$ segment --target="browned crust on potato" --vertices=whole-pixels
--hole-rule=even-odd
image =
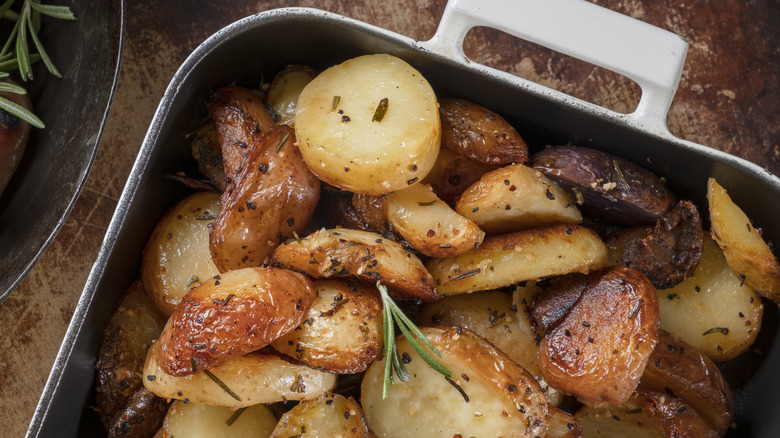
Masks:
[[[422,183],[430,185],[436,195],[443,201],[454,208],[459,196],[470,186],[477,181],[486,173],[499,168],[495,165],[490,165],[474,161],[443,148],[440,150],[433,168],[423,180]]]
[[[582,438],[583,434],[582,428],[578,421],[575,420],[574,416],[553,406],[548,406],[548,410],[550,414],[551,419],[545,438]]]

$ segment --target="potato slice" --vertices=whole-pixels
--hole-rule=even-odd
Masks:
[[[780,265],[769,247],[744,213],[731,199],[725,190],[718,184],[714,178],[709,178],[708,183],[708,197],[711,220],[711,230],[712,236],[721,248],[728,264],[735,273],[740,276],[746,285],[759,294],[776,302],[780,302]]]
[[[553,406],[547,408],[551,416],[551,419],[547,433],[544,438],[583,438],[583,433],[582,428],[572,415]]]
[[[212,406],[176,400],[171,406],[165,419],[163,431],[163,437],[168,438],[182,437],[193,438],[210,438],[214,437],[235,438],[267,438],[271,433],[277,422],[275,417],[269,408],[263,405],[257,405],[249,406],[240,412],[224,407]]]
[[[290,241],[278,247],[273,256],[273,264],[295,270],[301,271],[315,278],[350,277],[374,282],[379,281],[389,288],[391,295],[399,299],[418,299],[424,301],[435,301],[438,296],[431,276],[417,257],[407,251],[398,243],[371,232],[338,228],[329,230],[322,229],[298,241]]]
[[[197,285],[200,281],[208,279],[219,273],[211,258],[208,246],[209,227],[220,210],[219,194],[207,191],[194,193],[172,207],[158,222],[143,252],[141,272],[145,288],[159,310],[165,315],[170,315],[189,289]]]
[[[401,59],[385,54],[374,54],[351,59],[324,71],[304,88],[298,99],[295,127],[300,149],[306,162],[315,174],[325,182],[353,192],[378,195],[401,189],[425,177],[435,162],[439,148],[441,128],[436,96],[429,84],[420,73]]]
[[[751,346],[760,330],[763,313],[763,303],[754,291],[740,280],[729,267],[717,245],[710,237],[704,235],[704,246],[700,262],[693,275],[676,286],[659,292],[659,301],[661,316],[661,328],[676,335],[682,340],[702,351],[716,362],[722,362],[736,357]]]
[[[570,224],[582,223],[582,216],[568,194],[556,183],[537,170],[520,164],[506,166],[484,174],[481,179],[465,190],[458,200],[455,208],[458,213],[472,220],[488,233],[501,234],[531,228],[563,223]]]
[[[486,173],[499,167],[495,165],[489,165],[473,161],[445,149],[441,147],[434,166],[428,174],[421,182],[425,184],[430,184],[434,192],[441,199],[449,205],[454,207],[458,197],[470,186],[481,178]]]
[[[209,373],[216,377],[224,386],[223,387],[202,370],[194,374],[182,377],[176,377],[165,372],[157,361],[159,343],[155,343],[149,351],[143,371],[144,385],[148,390],[161,397],[236,409],[247,406],[280,402],[287,400],[302,400],[314,398],[334,388],[336,383],[336,375],[312,369],[304,365],[292,363],[272,350],[266,349],[231,358],[222,364],[208,369]]]
[[[421,328],[422,332],[443,355],[439,360],[454,376],[449,380],[429,367],[414,351],[404,337],[399,337],[397,341],[398,350],[405,360],[410,379],[405,382],[396,379],[395,383],[389,386],[388,398],[382,399],[384,359],[376,362],[369,368],[363,379],[361,400],[369,426],[380,438],[417,436],[450,438],[454,436],[515,437],[529,437],[544,436],[549,420],[546,401],[534,377],[485,340],[465,329]]]
[[[588,228],[576,225],[556,225],[543,228],[527,230],[511,234],[485,238],[481,246],[454,257],[443,259],[432,259],[427,262],[426,266],[434,279],[439,294],[454,294],[499,288],[524,281],[576,272],[585,273],[605,266],[607,259],[607,249],[598,235]]]
[[[308,437],[307,436],[319,437],[368,438],[373,436],[368,428],[360,405],[351,398],[347,399],[343,395],[327,393],[315,399],[302,402],[283,415],[280,419],[270,438]]]
[[[289,125],[294,125],[295,112],[299,96],[304,87],[316,77],[317,72],[308,66],[302,65],[289,65],[284,69],[276,74],[267,92],[267,102],[272,107],[279,118],[278,123]]]
[[[263,347],[301,324],[317,296],[310,280],[301,274],[277,268],[244,268],[216,276],[194,288],[187,294],[171,316],[161,334],[159,343],[159,364],[168,374],[185,377],[199,370],[216,366],[233,356],[239,356]]]
[[[376,289],[368,289],[363,285],[347,283],[335,280],[318,280],[313,283],[318,295],[302,324],[294,330],[272,342],[271,346],[278,351],[315,368],[337,373],[356,373],[364,371],[376,358],[383,345],[382,330],[382,304]]]
[[[533,318],[545,333],[539,347],[539,364],[542,375],[550,385],[564,392],[575,395],[579,401],[588,406],[618,405],[626,401],[636,387],[657,342],[657,331],[659,320],[657,297],[655,289],[646,277],[638,271],[620,266],[613,266],[586,276],[568,277],[549,287],[533,306]]]
[[[384,201],[384,212],[389,222],[393,227],[413,248],[430,257],[452,257],[479,246],[486,234],[472,221],[454,211],[434,194],[430,187],[422,184],[416,184],[408,188],[389,194]]]

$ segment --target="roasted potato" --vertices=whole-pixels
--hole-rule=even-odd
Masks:
[[[528,159],[528,150],[525,142],[513,127],[499,115],[477,104],[461,99],[445,99],[439,100],[439,106],[442,128],[442,147],[477,162],[493,165],[502,165],[512,163],[525,163]]]
[[[142,282],[138,280],[132,284],[110,319],[99,351],[97,365],[97,411],[104,426],[112,437],[140,438],[148,436],[160,427],[168,407],[168,402],[156,396],[143,386],[142,372],[148,348],[159,335],[165,323],[165,316],[157,310],[144,289]]]
[[[469,331],[455,328],[422,328],[422,332],[443,355],[439,360],[453,375],[451,379],[440,375],[426,364],[411,347],[405,338],[399,337],[397,342],[398,352],[404,357],[410,378],[406,382],[398,380],[389,386],[387,399],[382,398],[384,359],[376,362],[368,369],[362,383],[361,400],[369,426],[380,438],[418,436],[450,438],[454,436],[517,437],[529,437],[544,436],[550,419],[545,398],[533,376],[485,340]]]
[[[675,197],[661,179],[648,170],[630,161],[598,150],[581,147],[559,146],[547,148],[533,155],[531,165],[573,193],[575,201],[586,216],[596,217],[622,225],[651,225],[667,211],[674,206]]]
[[[582,428],[572,415],[553,406],[549,406],[548,410],[551,416],[551,419],[545,438],[583,438],[583,433]]]
[[[431,276],[417,257],[407,251],[398,243],[371,232],[346,229],[322,229],[304,238],[288,242],[278,247],[273,256],[273,265],[301,271],[315,278],[348,277],[361,279],[372,282],[380,282],[390,289],[391,296],[401,299],[416,299],[424,301],[435,301],[438,296]]]
[[[733,271],[738,274],[745,284],[759,294],[776,302],[780,302],[780,265],[769,247],[744,213],[731,199],[726,191],[718,184],[714,178],[709,178],[708,183],[708,197],[711,222],[711,234],[723,252],[726,261]]]
[[[163,431],[163,437],[168,438],[182,437],[191,438],[211,438],[215,437],[232,438],[265,438],[269,437],[277,423],[276,418],[268,407],[261,405],[254,405],[243,408],[239,411],[224,407],[205,405],[176,399],[172,404],[166,416]]]
[[[294,330],[280,337],[271,343],[272,347],[278,351],[304,363],[311,367],[341,374],[362,372],[375,360],[383,345],[382,330],[382,304],[376,289],[371,290],[360,284],[353,284],[335,280],[318,280],[313,283],[318,294],[303,323]]]
[[[3,110],[0,113],[0,195],[4,191],[20,163],[29,139],[31,127],[29,123]],[[1,97],[19,105],[32,112],[32,103],[28,93],[21,94],[10,92],[1,92],[0,97]],[[6,78],[2,83],[17,85]]]
[[[431,87],[421,74],[401,59],[386,54],[374,54],[350,59],[321,73],[303,89],[298,99],[295,127],[300,149],[304,159],[315,174],[325,182],[353,192],[378,195],[398,190],[424,178],[435,162],[439,148],[441,129],[436,97]]]
[[[201,370],[219,365],[231,357],[239,356],[263,347],[301,324],[317,296],[310,280],[301,274],[282,269],[270,268],[246,268],[227,272],[202,283],[188,292],[169,319],[160,337],[157,362],[166,373],[176,376],[186,376]]]
[[[155,343],[148,352],[143,371],[143,383],[148,390],[163,398],[186,400],[192,402],[236,409],[247,406],[280,402],[287,400],[303,400],[313,398],[334,389],[337,375],[316,370],[301,364],[292,363],[273,350],[265,349],[253,352],[243,356],[231,357],[220,365],[207,369],[200,368],[197,373],[179,377],[168,374],[160,365],[157,360],[159,356],[159,343]]]
[[[316,77],[317,73],[314,69],[303,65],[289,65],[275,76],[271,83],[266,96],[268,104],[272,107],[279,118],[278,123],[289,125],[293,125],[298,98],[304,87]]]
[[[189,133],[187,137],[190,141],[193,158],[197,161],[199,172],[209,180],[220,192],[224,192],[228,185],[228,180],[224,168],[221,148],[214,123],[211,119],[207,119],[198,126],[193,132]]]
[[[377,233],[389,238],[391,238],[395,233],[385,214],[385,206],[386,197],[354,193],[351,197],[351,204],[359,219],[365,226],[360,229]],[[401,239],[392,239],[396,241]]]
[[[452,257],[479,246],[484,238],[485,234],[475,223],[454,211],[446,204],[436,196],[429,186],[414,183],[411,187],[388,194],[384,201],[384,213],[394,230],[399,234],[415,249],[425,255],[432,257]]]
[[[676,286],[659,292],[659,301],[661,316],[661,328],[676,335],[682,340],[702,351],[717,363],[736,357],[751,346],[760,330],[763,312],[763,305],[760,298],[730,269],[723,255],[713,240],[705,235],[702,256],[694,275]]]
[[[657,342],[659,315],[656,290],[644,275],[635,270],[618,265],[583,276],[575,276],[564,279],[546,289],[534,304],[533,317],[544,333],[539,348],[539,364],[542,376],[552,387],[576,396],[579,401],[588,406],[618,405],[626,401],[635,389]]]
[[[461,194],[466,189],[481,178],[484,174],[499,167],[496,165],[489,165],[477,162],[471,160],[442,148],[441,147],[434,166],[422,181],[422,183],[430,185],[436,195],[450,206],[454,208],[457,199]]]
[[[226,177],[232,181],[241,167],[245,156],[254,148],[261,136],[275,125],[275,121],[266,104],[257,96],[248,89],[237,86],[226,86],[218,89],[210,95],[207,104],[210,117],[214,122],[217,135],[221,148],[223,165]]]
[[[284,241],[303,231],[311,218],[319,198],[320,183],[303,162],[298,150],[294,145],[293,129],[283,125],[268,131],[245,159],[245,165],[238,173],[221,198],[222,207],[210,231],[210,249],[213,260],[220,272],[246,267],[259,266],[267,262],[275,248]]]
[[[172,207],[159,221],[147,243],[142,256],[142,268],[141,272],[145,288],[159,310],[166,315],[170,315],[189,289],[219,273],[212,260],[208,247],[209,229],[219,210],[219,193],[205,191],[192,194]]]
[[[542,173],[528,166],[518,164],[507,166],[484,174],[481,179],[465,190],[458,200],[455,209],[458,213],[472,220],[482,229],[491,234],[502,234],[527,229],[562,223],[571,224],[578,224],[582,222],[582,216],[567,193]]]
[[[607,249],[598,235],[590,229],[576,225],[556,225],[543,228],[526,230],[510,234],[486,238],[480,246],[455,257],[429,260],[426,266],[435,281],[436,288],[440,294],[454,294],[499,288],[528,280],[532,280],[575,272],[585,273],[605,266],[607,259]]]
[[[347,398],[338,394],[326,393],[315,399],[302,402],[283,415],[269,438],[314,437],[369,438],[373,436],[368,428],[360,405],[351,398]]]

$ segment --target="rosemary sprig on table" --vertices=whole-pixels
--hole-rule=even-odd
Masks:
[[[397,350],[394,323],[398,325],[403,335],[421,358],[433,369],[448,378],[452,378],[452,373],[435,359],[418,341],[420,341],[438,356],[442,357],[441,353],[424,335],[419,329],[403,312],[389,295],[387,288],[383,285],[377,282],[383,305],[383,327],[385,358],[383,393],[383,400],[388,394],[388,383],[393,384],[393,373],[402,381],[408,381],[409,375]]]
[[[10,71],[18,70],[23,81],[33,80],[32,64],[39,60],[43,62],[49,72],[57,77],[62,77],[43,46],[38,36],[41,25],[41,15],[45,15],[55,18],[66,20],[72,20],[76,19],[69,7],[43,4],[38,0],[24,0],[19,13],[10,9],[16,0],[5,0],[0,6],[0,17],[15,22],[11,33],[0,51],[0,80],[10,77]],[[38,128],[43,128],[44,124],[37,116],[20,105],[0,96],[0,108]],[[8,92],[18,94],[26,94],[26,89],[3,81],[0,85],[0,92]],[[31,54],[27,36],[31,39],[37,53]]]

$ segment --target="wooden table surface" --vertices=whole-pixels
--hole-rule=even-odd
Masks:
[[[126,0],[126,33],[121,76],[108,125],[89,180],[66,225],[35,268],[0,308],[0,407],[3,436],[22,436],[27,428],[133,162],[160,99],[176,68],[198,44],[218,29],[242,17],[265,10],[288,6],[310,6],[352,17],[419,40],[427,40],[433,35],[447,0],[311,0],[307,1],[259,0],[208,1],[204,0]],[[742,156],[780,175],[780,30],[780,0],[598,0],[594,2],[682,35],[690,45],[686,67],[667,122],[676,136]],[[503,33],[479,29],[467,36],[466,51],[473,59],[619,111],[630,112],[638,101],[639,89],[630,81],[592,66],[515,39]]]

